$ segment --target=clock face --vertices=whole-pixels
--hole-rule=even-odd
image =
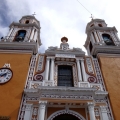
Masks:
[[[8,82],[12,77],[13,73],[11,72],[13,71],[8,68],[1,68],[0,71],[0,84]]]

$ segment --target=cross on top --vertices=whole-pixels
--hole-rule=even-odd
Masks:
[[[94,18],[94,17],[91,13],[91,17],[90,17],[92,21]]]
[[[36,15],[35,12],[31,15],[35,16]]]

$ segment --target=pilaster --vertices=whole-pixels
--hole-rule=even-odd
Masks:
[[[90,120],[97,120],[95,118],[94,107],[94,103],[90,102],[88,102],[88,108],[89,112]]]
[[[45,118],[45,113],[47,102],[48,101],[39,101],[39,109],[38,120],[44,120]]]
[[[48,80],[49,73],[49,69],[50,59],[49,57],[45,58],[48,60],[46,60],[46,64],[45,75],[45,80]]]
[[[101,116],[101,120],[109,120],[107,113],[107,108],[104,106],[100,106]]]
[[[26,108],[25,106],[25,111],[24,120],[31,120],[32,107],[32,104],[25,104]]]
[[[78,77],[79,82],[83,81],[82,80],[82,78],[80,66],[80,60],[78,59],[76,59],[77,63],[77,65]]]
[[[83,77],[83,81],[86,82],[87,81],[85,69],[84,63],[84,59],[81,59],[81,64]]]
[[[51,58],[51,62],[50,75],[50,80],[54,80],[54,59],[56,58],[52,57]]]

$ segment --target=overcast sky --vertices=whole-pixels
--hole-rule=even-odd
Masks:
[[[5,36],[7,35],[9,28],[10,23],[14,21],[18,22],[21,17],[25,15],[31,15],[35,12],[36,12],[36,16],[35,17],[40,21],[41,29],[41,34],[40,32],[42,44],[40,51],[42,52],[50,46],[60,46],[60,42],[61,37],[65,36],[68,38],[68,42],[70,46],[70,48],[77,47],[82,48],[85,52],[85,48],[83,46],[85,42],[86,38],[85,30],[87,23],[91,21],[90,14],[90,13],[83,8],[79,3],[77,0],[0,0],[0,37]],[[120,1],[118,0],[79,0],[93,15],[95,18],[104,19],[110,28],[111,27],[116,26],[116,27],[118,31],[118,36],[120,36],[120,13],[119,15],[120,7]]]

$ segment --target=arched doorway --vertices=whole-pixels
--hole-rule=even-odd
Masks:
[[[79,120],[79,118],[77,118],[77,117],[70,114],[63,114],[59,115],[52,120]]]
[[[86,120],[83,116],[76,112],[72,110],[61,110],[54,112],[52,115],[51,114],[47,120]]]

